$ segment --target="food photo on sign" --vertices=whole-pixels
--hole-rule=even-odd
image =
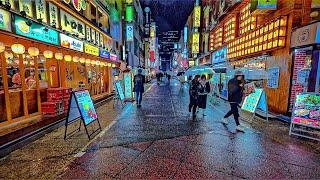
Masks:
[[[314,127],[320,128],[320,95],[318,94],[310,94],[304,93],[306,94],[300,94],[296,96],[296,98],[293,116],[293,123],[303,124],[306,125]]]

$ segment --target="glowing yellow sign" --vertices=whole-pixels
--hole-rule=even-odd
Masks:
[[[199,53],[199,33],[193,33],[192,38],[192,53]]]
[[[32,17],[33,17],[32,1],[28,0],[19,0],[19,8],[20,12],[23,11],[25,12],[27,16]]]
[[[201,11],[201,7],[199,6],[195,6],[194,11],[194,27],[200,27],[200,21]]]
[[[84,48],[85,49],[84,52],[92,55],[99,56],[99,48],[90,44],[85,43]]]

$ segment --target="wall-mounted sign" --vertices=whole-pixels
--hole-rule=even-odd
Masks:
[[[47,28],[44,26],[34,22],[29,26],[30,25],[27,25],[28,20],[25,18],[15,15],[15,26],[16,34],[24,36],[30,38],[38,40],[44,42],[56,45],[59,45],[59,33],[53,29]]]
[[[184,38],[184,42],[185,44],[188,40],[188,27],[186,26],[185,25],[183,33]]]
[[[85,42],[84,48],[84,52],[92,55],[99,56],[99,48],[90,44],[86,43]]]
[[[100,39],[100,33],[98,32],[96,32],[96,44],[99,45]]]
[[[319,23],[314,23],[297,29],[292,33],[291,38],[291,47],[296,47],[308,45],[320,43],[320,23],[318,22]]]
[[[201,6],[195,6],[194,9],[194,22],[193,26],[196,27],[200,27],[200,25],[201,19],[200,21],[201,13]]]
[[[93,29],[91,29],[91,40],[93,43],[96,42],[96,31]]]
[[[32,17],[33,17],[32,1],[28,0],[19,0],[19,8],[20,12],[23,11],[25,12],[27,16]]]
[[[153,62],[155,61],[155,53],[152,49],[150,52],[150,56],[148,57],[150,57],[150,61]]]
[[[227,57],[227,47],[223,47],[222,49],[218,50],[213,53],[212,54],[212,64],[216,64],[218,63],[225,62]]]
[[[258,3],[257,8],[260,9],[277,9],[277,0],[258,0]]]
[[[268,71],[268,75],[267,86],[269,88],[278,88],[279,81],[280,69],[279,67],[270,67],[272,68],[268,68],[267,73]]]
[[[86,25],[86,40],[90,42],[91,40],[91,28],[90,27]]]
[[[0,9],[0,29],[8,31],[12,32],[11,31],[11,14],[9,12],[2,9]]]
[[[100,45],[103,46],[104,46],[104,43],[103,36],[104,35],[100,34]]]
[[[106,50],[100,48],[99,52],[99,56],[107,59],[110,59],[110,53]]]
[[[86,9],[86,4],[85,0],[72,0],[72,3],[74,7],[77,11],[84,10]]]
[[[49,25],[59,27],[58,12],[57,6],[51,3],[51,2],[47,3],[49,4]]]
[[[155,36],[155,27],[153,24],[150,28],[150,38],[154,38]]]
[[[193,33],[192,38],[192,53],[199,53],[199,33]]]
[[[47,12],[46,7],[45,0],[35,0],[36,10],[36,18],[38,19],[42,19],[42,21],[46,23],[47,22],[47,18],[46,13]]]
[[[117,55],[110,53],[110,60],[113,61],[117,61],[118,60]]]
[[[82,52],[83,52],[83,42],[76,39],[63,34],[60,34],[60,45],[63,47],[75,50]]]
[[[134,37],[133,32],[133,25],[131,24],[127,24],[126,27],[126,40],[129,41],[133,41],[133,35]]]
[[[126,22],[132,22],[133,20],[134,15],[134,11],[133,6],[126,6],[126,14],[125,18]]]
[[[83,23],[74,17],[67,13],[61,9],[60,10],[60,14],[61,20],[60,22],[62,30],[64,30],[70,33],[74,34],[78,34],[80,38],[85,38],[85,27],[84,23]]]

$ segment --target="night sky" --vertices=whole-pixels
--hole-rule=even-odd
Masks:
[[[163,32],[171,30],[182,30],[182,29],[185,24],[188,17],[192,11],[194,4],[194,0],[140,0],[141,3],[143,8],[147,6],[149,6],[151,10],[152,16],[158,27],[158,32]]]

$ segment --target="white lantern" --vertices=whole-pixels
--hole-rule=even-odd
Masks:
[[[5,48],[5,46],[3,42],[0,42],[0,53],[4,52]]]
[[[114,64],[112,64],[112,67],[115,68],[117,66]]]
[[[55,59],[60,60],[64,59],[63,58],[63,54],[59,52],[57,53],[55,53]]]
[[[47,50],[43,52],[44,57],[48,59],[53,57],[53,52],[49,50]]]
[[[107,66],[110,67],[113,65],[110,63],[108,63]]]
[[[85,62],[86,64],[90,64],[91,60],[90,59],[86,59]]]
[[[96,61],[96,65],[100,66],[98,65],[100,65],[100,61]]]
[[[81,57],[80,59],[79,57],[79,62],[81,63],[85,63],[86,62],[85,58]]]
[[[39,49],[35,47],[30,47],[28,48],[28,52],[31,56],[35,57],[33,56],[38,56],[39,54]]]
[[[96,65],[96,61],[94,60],[93,59],[90,63],[92,64],[90,65]]]
[[[79,62],[79,57],[78,56],[74,56],[72,60],[74,61],[72,62]]]
[[[16,54],[23,54],[25,51],[25,47],[21,44],[15,43],[17,44],[13,44],[11,47],[11,50]]]
[[[69,55],[65,55],[64,58],[65,61],[70,62],[72,59],[73,58]]]

